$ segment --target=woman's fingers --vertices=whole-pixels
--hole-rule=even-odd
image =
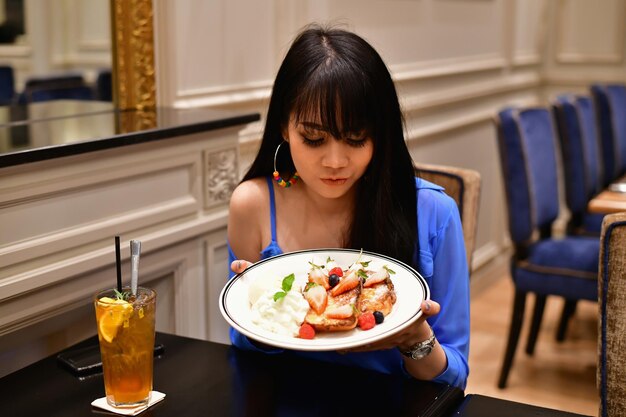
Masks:
[[[430,300],[424,300],[421,305],[421,308],[423,315],[424,318],[428,318],[437,314],[440,312],[440,305],[436,301]]]
[[[361,346],[350,350],[353,352],[358,352],[389,349],[399,346],[411,345],[416,343],[415,339],[420,332],[420,328],[426,320],[426,319],[439,313],[441,308],[438,302],[431,300],[424,300],[421,305],[422,315],[416,322],[404,330],[386,338],[374,343]]]
[[[250,266],[252,265],[252,263],[248,261],[244,260],[236,260],[231,263],[231,269],[233,272],[238,274],[241,273]]]

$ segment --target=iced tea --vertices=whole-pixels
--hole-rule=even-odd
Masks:
[[[121,294],[117,293],[113,290],[106,290],[95,295],[94,299],[107,402],[111,405],[119,407],[129,406],[136,406],[148,403],[152,388],[153,374],[153,355],[155,335],[155,318],[156,294],[153,290],[139,287],[136,297],[132,296],[129,288],[124,288]]]

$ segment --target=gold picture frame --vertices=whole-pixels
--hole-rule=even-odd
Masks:
[[[121,110],[133,109],[143,111],[155,110],[156,101],[154,42],[153,11],[152,0],[111,0],[112,50],[112,86],[113,100],[116,107]]]

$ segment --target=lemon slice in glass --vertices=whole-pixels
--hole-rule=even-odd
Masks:
[[[107,304],[106,310],[102,315],[98,323],[100,334],[106,342],[111,343],[117,335],[119,329],[125,321],[132,315],[133,309],[131,304],[124,300],[115,300],[105,297],[104,297],[99,300],[102,304]]]

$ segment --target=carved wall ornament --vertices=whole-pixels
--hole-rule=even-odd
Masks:
[[[238,159],[236,147],[213,152],[205,151],[206,170],[205,205],[208,208],[221,204],[227,204],[231,195],[238,183]]]

